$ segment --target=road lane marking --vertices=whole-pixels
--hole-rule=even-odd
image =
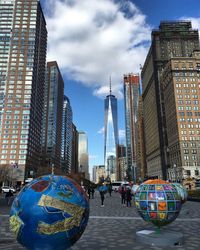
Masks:
[[[144,220],[140,217],[125,217],[109,216],[91,216],[88,218],[93,219],[110,219],[125,220]],[[200,218],[178,218],[175,220],[180,221],[190,221],[188,222],[195,221],[200,221]]]
[[[90,219],[108,219],[113,220],[111,219],[118,220],[144,220],[140,217],[127,217],[123,216],[125,217],[120,216],[122,217],[114,216],[89,216]],[[188,222],[186,221],[191,222],[193,221],[196,222],[194,221],[199,222],[200,220],[200,218],[178,218],[174,221],[183,221],[184,223],[184,221]],[[1,215],[0,213],[0,217],[9,217],[9,215],[7,214]]]

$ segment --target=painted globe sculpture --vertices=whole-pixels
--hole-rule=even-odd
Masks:
[[[185,203],[187,200],[188,195],[187,191],[185,187],[179,183],[172,183],[173,187],[174,185],[177,190],[181,198],[182,203]]]
[[[48,175],[35,179],[23,188],[13,202],[10,213],[10,228],[14,233],[18,242],[25,247],[30,250],[34,249],[55,250],[57,249],[62,250],[66,249],[73,245],[81,236],[85,229],[89,218],[89,205],[87,196],[80,186],[70,178],[62,176]]]
[[[163,226],[175,220],[179,213],[182,205],[181,199],[180,195],[175,186],[168,182],[161,180],[158,179],[154,180],[149,180],[141,184],[138,188],[135,195],[135,204],[139,214],[146,221],[150,221],[155,225],[159,227]]]

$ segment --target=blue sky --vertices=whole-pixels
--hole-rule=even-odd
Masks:
[[[120,130],[120,142],[124,142],[124,117],[123,94],[123,74],[131,72],[138,73],[140,65],[144,62],[149,47],[151,36],[151,30],[158,27],[161,20],[192,20],[193,28],[200,28],[200,9],[199,0],[134,0],[130,1],[120,0],[42,0],[43,9],[47,23],[48,35],[48,60],[56,60],[62,72],[65,83],[65,93],[70,99],[73,111],[73,120],[78,130],[82,130],[86,132],[88,136],[89,151],[90,159],[90,173],[93,165],[103,164],[103,153],[104,143],[102,131],[104,120],[104,98],[109,92],[109,79],[111,75],[112,80],[113,92],[118,98],[118,126]]]

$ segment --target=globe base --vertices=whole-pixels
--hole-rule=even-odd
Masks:
[[[137,231],[136,234],[136,241],[143,244],[154,246],[181,246],[183,243],[183,234],[178,232],[171,231],[167,231],[162,229],[158,230],[145,230]]]

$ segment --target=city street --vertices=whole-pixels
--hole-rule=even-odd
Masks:
[[[90,218],[85,231],[81,238],[70,250],[77,250],[81,249],[88,250],[102,250],[113,249],[117,250],[130,249],[177,249],[196,250],[200,248],[200,203],[188,201],[183,206],[179,217],[172,223],[164,227],[165,229],[183,233],[184,237],[184,244],[180,246],[164,248],[146,245],[142,245],[136,242],[136,232],[145,229],[152,229],[155,227],[150,223],[144,222],[139,216],[134,207],[123,207],[120,203],[121,201],[118,193],[113,193],[112,197],[106,196],[105,201],[105,207],[100,207],[100,198],[98,192],[95,192],[95,198],[90,200]],[[0,250],[23,249],[15,240],[9,230],[9,208],[6,204],[4,199],[0,197]]]

